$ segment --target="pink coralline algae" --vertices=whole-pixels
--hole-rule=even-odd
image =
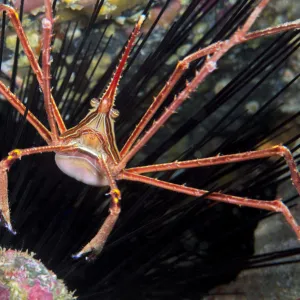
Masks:
[[[70,291],[69,293],[63,282],[57,279],[57,276],[46,268],[41,262],[33,258],[32,254],[28,254],[27,252],[21,252],[13,250],[0,249],[0,300],[69,300],[76,299]]]

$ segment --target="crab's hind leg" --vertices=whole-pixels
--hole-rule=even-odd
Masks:
[[[271,157],[274,156],[279,156],[284,158],[289,168],[292,182],[298,192],[300,197],[300,175],[298,171],[296,163],[291,152],[287,147],[280,145],[273,146],[275,147],[265,149],[234,154],[225,155],[221,155],[213,157],[204,158],[186,161],[177,161],[169,163],[137,167],[126,169],[127,172],[138,174],[165,171],[182,169],[191,168],[195,168],[216,165],[226,164],[239,162]]]
[[[187,161],[169,163],[131,168],[124,171],[126,175],[125,175],[124,179],[130,179],[131,178],[137,181],[144,180],[153,182],[151,184],[156,185],[157,179],[145,177],[139,177],[139,174],[144,173],[164,171],[200,167],[233,163],[271,157],[274,156],[280,156],[284,158],[289,168],[292,182],[300,196],[300,175],[297,169],[296,163],[289,149],[283,146],[278,145],[268,149],[253,151],[235,154],[212,157]],[[266,202],[258,200],[252,200],[240,198],[240,200],[236,197],[232,196],[228,196],[227,201],[223,194],[217,195],[220,193],[212,193],[206,197],[214,200],[226,202],[240,205],[254,207],[274,211],[278,211],[282,213],[297,235],[300,240],[300,228],[291,214],[289,210],[282,202],[277,200],[270,202]],[[167,189],[174,188],[173,190],[189,194],[193,191],[197,194],[196,189],[180,187],[174,185],[170,183],[165,183],[161,182],[159,186]],[[130,177],[129,173],[133,175]]]
[[[274,212],[278,212],[282,213],[288,223],[292,228],[297,236],[300,241],[300,227],[297,223],[295,219],[292,215],[289,209],[281,200],[277,200],[269,201],[252,199],[239,197],[225,194],[217,192],[213,192],[209,193],[208,191],[198,189],[176,184],[160,180],[156,178],[152,178],[134,173],[130,173],[124,170],[117,178],[122,179],[140,182],[159,187],[165,189],[184,194],[189,195],[196,197],[200,197],[205,196],[205,198],[221,202],[260,209]]]

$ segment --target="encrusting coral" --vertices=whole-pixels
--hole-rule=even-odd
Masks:
[[[39,260],[34,259],[32,253],[24,252],[8,249],[0,248],[0,300],[67,300],[77,299],[73,295],[73,293],[68,291],[62,280],[59,280],[55,274],[47,269]]]

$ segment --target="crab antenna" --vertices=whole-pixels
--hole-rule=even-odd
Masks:
[[[141,26],[145,19],[145,15],[141,15],[132,33],[123,53],[112,79],[109,85],[101,99],[98,109],[99,114],[100,113],[106,113],[113,107],[117,88],[122,74],[130,53],[133,47],[134,42],[136,38],[140,31]]]

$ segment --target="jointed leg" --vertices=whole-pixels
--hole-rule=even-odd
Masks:
[[[0,81],[0,94],[2,94],[10,103],[21,115],[25,115],[26,108],[20,100]],[[26,118],[33,127],[37,130],[40,135],[47,143],[48,145],[51,141],[51,134],[47,128],[31,113],[33,112],[28,111]]]
[[[8,156],[0,162],[0,212],[4,218],[3,222],[8,229],[13,233],[15,233],[12,228],[10,220],[9,206],[8,201],[8,180],[7,173],[12,165],[17,159],[21,159],[21,157],[36,154],[48,152],[59,151],[61,152],[73,150],[74,148],[71,146],[64,146],[61,145],[57,146],[49,146],[37,147],[26,149],[16,149],[10,152]]]
[[[136,140],[143,130],[145,128],[156,112],[170,93],[173,88],[178,81],[189,67],[190,63],[202,57],[210,54],[220,47],[221,41],[216,43],[198,51],[186,57],[182,60],[178,62],[176,67],[169,79],[165,85],[159,93],[154,99],[152,103],[128,139],[120,152],[121,158],[129,151]]]
[[[120,205],[121,194],[111,173],[109,169],[105,160],[99,157],[98,161],[101,169],[105,171],[107,178],[109,182],[111,199],[109,211],[109,214],[105,221],[95,236],[88,244],[83,247],[81,251],[80,251],[74,255],[73,254],[73,258],[78,258],[87,253],[91,252],[88,258],[89,260],[94,258],[99,255],[103,248],[106,242],[109,235],[114,227],[119,215],[121,210]]]
[[[236,205],[245,206],[282,213],[296,234],[300,241],[300,226],[299,226],[287,207],[279,200],[269,201],[258,200],[239,197],[229,195],[216,192],[209,193],[208,191],[187,187],[172,183],[167,182],[137,174],[124,171],[118,177],[118,179],[123,179],[133,181],[141,182],[173,191],[193,196],[198,197],[205,195],[205,198],[226,203],[234,204]]]
[[[235,33],[230,39],[222,42],[218,42],[196,52],[187,57],[178,63],[175,70],[166,84],[160,92],[138,124],[120,152],[121,156],[120,171],[126,164],[155,133],[166,121],[189,95],[206,77],[210,73],[216,69],[216,62],[232,47],[238,44],[254,39],[275,34],[293,29],[300,29],[300,20],[283,24],[275,27],[271,27],[266,29],[248,33],[249,29],[260,13],[269,1],[267,0],[263,0],[254,10],[242,28]],[[214,53],[214,54],[211,58],[207,58],[206,62],[200,71],[196,73],[195,77],[177,97],[176,96],[171,104],[157,121],[155,121],[147,133],[133,146],[133,145],[139,136],[173,88],[188,67],[190,63],[202,57]]]
[[[53,141],[58,141],[58,133],[54,117],[54,112],[52,108],[53,104],[51,101],[51,91],[50,78],[51,80],[50,69],[51,64],[50,61],[50,53],[51,39],[53,22],[52,15],[52,11],[51,4],[50,0],[45,0],[45,17],[42,21],[43,36],[42,51],[42,60],[43,82],[43,88],[42,86],[44,96],[45,108],[48,117],[48,121],[51,129]]]
[[[23,47],[25,53],[35,74],[36,74],[38,82],[43,90],[43,75],[42,71],[34,54],[30,46],[29,42],[20,22],[17,12],[11,7],[7,5],[0,4],[0,12],[5,10],[16,31],[18,37]],[[52,95],[50,95],[51,106],[53,111],[54,117],[60,132],[62,133],[66,131],[65,125],[62,119]],[[50,3],[51,8],[51,3],[47,0],[45,4]]]
[[[238,162],[270,157],[275,155],[284,157],[289,167],[291,174],[292,181],[300,196],[300,176],[295,162],[291,153],[287,147],[283,146],[274,146],[274,147],[267,149],[247,152],[235,154],[212,157],[205,158],[179,162],[174,162],[154,165],[137,167],[126,169],[127,172],[138,174],[170,170],[171,170],[200,167],[216,165]]]

